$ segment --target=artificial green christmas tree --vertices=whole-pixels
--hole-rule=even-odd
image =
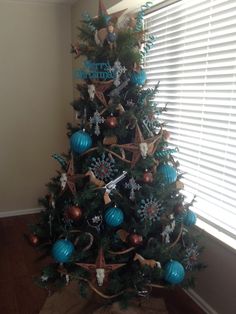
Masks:
[[[192,281],[192,277],[186,276],[186,272],[198,269],[202,266],[197,260],[199,251],[196,237],[192,235],[191,229],[196,221],[196,216],[190,209],[192,203],[186,203],[182,192],[181,174],[178,168],[178,163],[172,155],[178,150],[168,146],[169,133],[160,119],[160,113],[167,108],[159,108],[154,99],[159,87],[153,89],[145,88],[145,83],[147,79],[143,64],[145,56],[155,42],[154,38],[146,34],[142,27],[143,7],[135,19],[131,17],[119,19],[123,11],[109,15],[100,0],[98,17],[92,18],[86,13],[80,29],[80,43],[72,46],[72,52],[76,58],[86,57],[81,68],[74,73],[82,82],[76,86],[81,96],[72,103],[76,116],[76,125],[68,124],[70,143],[70,149],[67,155],[53,154],[54,159],[60,163],[61,170],[48,185],[49,193],[40,201],[46,209],[42,211],[39,223],[31,227],[32,235],[46,255],[52,256],[52,262],[44,269],[38,281],[43,286],[60,286],[72,280],[78,280],[82,296],[89,288],[109,300],[126,299],[135,296],[147,296],[154,286],[180,284],[187,285]]]

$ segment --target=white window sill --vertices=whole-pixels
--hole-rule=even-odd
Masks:
[[[236,240],[220,231],[203,221],[199,218],[198,217],[196,224],[196,226],[205,231],[220,241],[222,245],[224,245],[236,250]]]

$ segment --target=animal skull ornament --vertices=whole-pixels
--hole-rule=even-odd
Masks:
[[[96,277],[99,288],[100,287],[103,285],[105,277],[105,269],[103,268],[97,268],[96,271]]]
[[[95,94],[96,90],[95,85],[91,84],[88,84],[88,93],[91,101],[93,101],[95,97]]]
[[[61,189],[64,190],[66,186],[67,182],[67,177],[66,173],[62,173],[60,179]]]
[[[145,159],[147,157],[148,151],[148,147],[147,143],[143,142],[145,143],[140,143],[139,146],[142,158]]]

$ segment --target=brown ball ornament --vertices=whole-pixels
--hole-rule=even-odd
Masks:
[[[106,118],[106,123],[108,127],[112,128],[116,128],[118,125],[118,123],[117,118],[112,115]]]
[[[143,242],[143,237],[140,235],[136,233],[132,233],[134,234],[130,234],[129,237],[129,241],[131,245],[136,246],[141,245]]]
[[[82,211],[80,207],[76,205],[73,205],[68,208],[66,212],[66,216],[70,219],[74,221],[78,221],[80,220],[82,215]]]
[[[166,140],[166,141],[170,139],[170,132],[166,130],[163,130],[163,134],[162,132],[164,140]]]
[[[28,236],[28,240],[31,245],[33,246],[37,246],[39,243],[39,237],[37,235],[33,234],[29,234]]]
[[[174,211],[176,214],[180,214],[184,212],[184,206],[182,204],[178,204],[174,207]]]
[[[144,183],[148,183],[148,184],[153,182],[153,176],[152,172],[151,172],[147,170],[146,169],[143,175],[143,181]]]

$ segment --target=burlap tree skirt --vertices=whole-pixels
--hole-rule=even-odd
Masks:
[[[118,303],[115,303],[109,306],[102,306],[102,303],[93,295],[91,295],[91,298],[86,299],[80,297],[79,291],[78,284],[73,282],[66,287],[60,291],[53,294],[52,296],[48,297],[42,309],[39,314],[118,314],[122,313],[129,314],[168,314],[165,304],[163,299],[149,298],[143,298],[139,300],[134,301],[127,309],[121,309]]]

